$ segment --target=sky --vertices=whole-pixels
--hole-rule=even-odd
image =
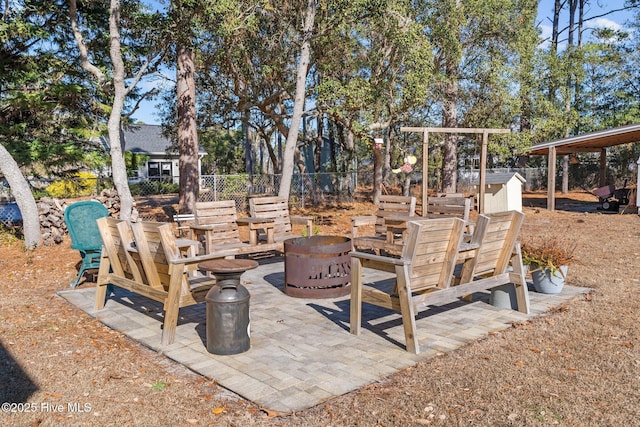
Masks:
[[[591,28],[602,27],[612,28],[616,30],[623,29],[625,21],[633,19],[631,12],[616,12],[609,15],[591,20],[587,22],[586,26]],[[551,33],[554,0],[541,0],[538,9],[538,22],[542,31],[541,35],[543,39],[548,39]],[[586,20],[590,17],[602,15],[610,11],[621,8],[624,0],[590,0],[584,15]],[[566,17],[567,13],[565,10],[561,17]]]
[[[607,16],[588,21],[588,27],[609,27],[617,30],[622,29],[626,20],[632,19],[631,13],[627,12],[617,12]],[[538,21],[541,31],[541,38],[548,39],[551,33],[551,21],[553,10],[554,0],[541,0],[538,9]],[[158,114],[159,111],[156,105],[159,101],[143,102],[140,108],[134,116],[135,120],[148,124],[160,124],[161,120]],[[585,14],[585,18],[601,15],[609,11],[620,8],[624,1],[622,0],[590,0],[590,4]],[[142,82],[142,88],[160,84],[165,84],[159,80],[152,82]],[[172,79],[176,76],[173,75],[167,75]]]

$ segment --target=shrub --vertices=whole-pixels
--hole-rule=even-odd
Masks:
[[[78,172],[74,178],[55,181],[46,188],[46,192],[52,197],[58,198],[69,197],[76,197],[89,196],[94,192],[97,180],[96,176],[89,172]]]
[[[577,263],[577,261],[574,257],[574,253],[576,249],[576,244],[565,238],[554,236],[538,236],[537,238],[529,240],[523,242],[521,247],[523,260],[523,265],[529,265],[532,271],[549,268],[552,274],[559,270],[559,267]]]

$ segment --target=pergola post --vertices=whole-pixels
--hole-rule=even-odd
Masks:
[[[482,139],[480,159],[479,184],[479,193],[477,202],[478,204],[478,212],[482,214],[484,211],[484,205],[486,189],[485,187],[486,177],[486,166],[488,146],[488,131],[484,130],[482,134]]]
[[[422,191],[423,216],[426,216],[426,203],[428,195],[428,147],[429,133],[453,133],[460,134],[464,133],[471,134],[483,134],[480,164],[479,189],[478,209],[481,214],[484,208],[483,205],[485,190],[487,150],[488,150],[488,135],[491,133],[510,133],[510,129],[493,129],[471,128],[442,128],[420,127],[400,127],[401,132],[423,132],[423,177],[422,182],[423,186]]]
[[[428,146],[429,136],[429,132],[426,130],[423,134],[423,151],[422,162],[423,168],[422,191],[422,215],[424,218],[427,214],[427,210],[426,207],[427,205],[428,189],[428,155],[429,151]]]
[[[547,185],[548,189],[548,194],[547,209],[551,211],[555,211],[555,196],[556,174],[556,147],[550,147],[548,155],[548,181]]]

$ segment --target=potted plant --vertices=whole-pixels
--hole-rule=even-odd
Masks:
[[[576,248],[576,244],[567,240],[567,239],[555,236],[542,236],[522,243],[522,251],[523,263],[531,273],[534,289],[538,292],[553,294],[560,293],[564,285],[569,265],[575,263],[574,253]]]

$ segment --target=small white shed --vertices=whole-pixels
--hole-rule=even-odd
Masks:
[[[511,172],[507,173],[486,173],[484,208],[484,213],[490,213],[507,211],[511,210],[522,211],[522,190],[523,186],[526,181],[521,175],[516,172]],[[475,193],[480,194],[477,180],[474,184]]]

